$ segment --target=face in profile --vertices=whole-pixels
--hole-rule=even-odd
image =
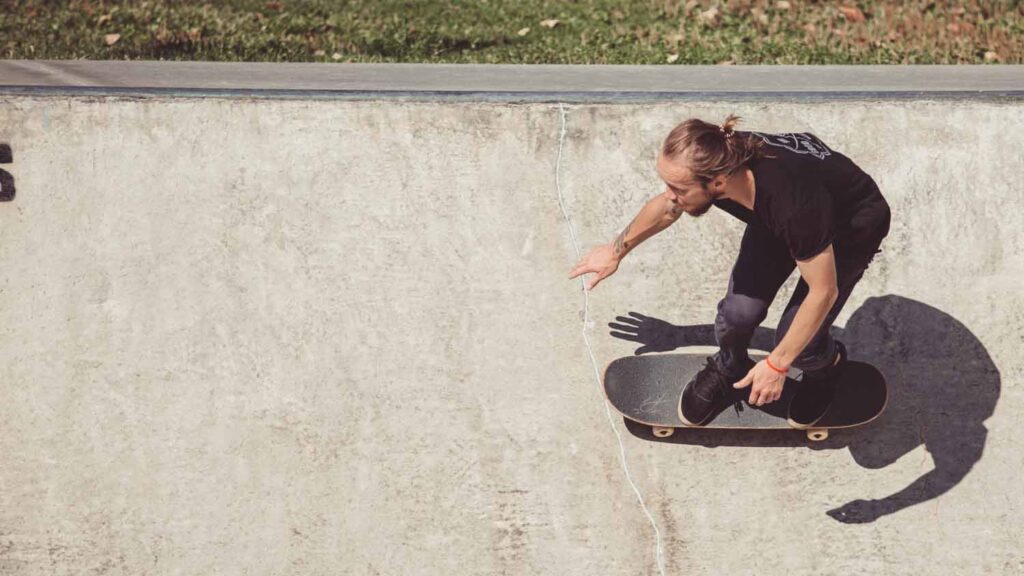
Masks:
[[[679,160],[670,160],[660,153],[656,165],[657,172],[675,198],[674,204],[691,216],[698,217],[706,213],[710,210],[714,198],[707,184],[695,181],[689,169]]]

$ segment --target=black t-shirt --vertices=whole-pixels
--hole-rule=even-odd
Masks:
[[[752,226],[759,226],[775,238],[784,243],[794,260],[805,260],[819,253],[832,244],[837,259],[843,257],[858,258],[874,253],[889,230],[890,211],[875,182],[847,157],[831,149],[811,133],[794,133],[776,134],[736,131],[732,138],[751,136],[765,141],[764,151],[775,158],[758,158],[747,163],[754,175],[756,192],[752,211],[731,200],[723,199],[715,200],[714,205]]]

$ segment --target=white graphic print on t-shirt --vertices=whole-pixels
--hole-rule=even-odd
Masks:
[[[831,150],[821,141],[812,134],[808,133],[795,133],[769,134],[757,132],[750,132],[759,137],[766,143],[773,146],[786,148],[794,152],[802,154],[811,154],[819,159],[823,159],[832,154]]]

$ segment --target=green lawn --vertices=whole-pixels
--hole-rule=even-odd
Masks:
[[[1024,56],[1024,6],[1020,0],[962,2],[913,0],[875,2],[748,1],[588,0],[557,2],[535,0],[409,1],[388,0],[324,1],[268,1],[234,0],[207,3],[179,1],[72,2],[0,0],[0,48],[3,58],[34,59],[151,59],[249,61],[281,61],[630,64],[896,64],[1021,63]]]

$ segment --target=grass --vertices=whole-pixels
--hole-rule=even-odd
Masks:
[[[872,2],[818,2],[803,0],[583,0],[571,1],[527,0],[415,1],[411,0],[287,1],[226,0],[221,2],[157,1],[100,1],[0,0],[0,57],[15,59],[108,59],[266,61],[632,64],[931,64],[1020,63],[1024,60],[1024,6],[1020,0],[968,1],[895,0]]]

